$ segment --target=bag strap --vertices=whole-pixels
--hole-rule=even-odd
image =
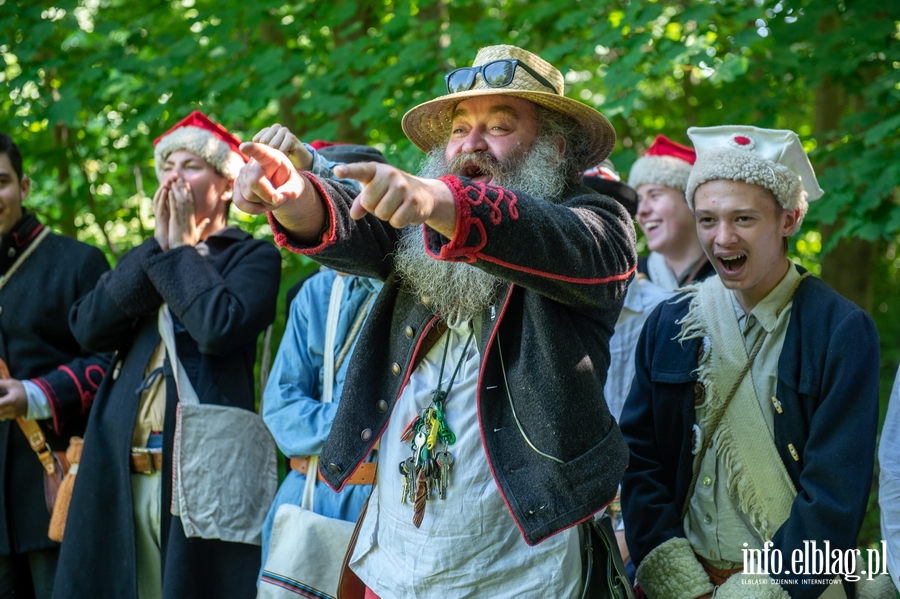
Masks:
[[[739,387],[750,370],[769,332],[764,330],[762,335],[758,338],[746,362],[725,399],[713,417],[709,432],[704,437],[703,442],[694,463],[692,477],[687,490],[686,497],[681,510],[680,517],[683,522],[687,514],[696,486],[702,462],[711,446],[713,437]],[[776,318],[787,307],[803,280],[811,275],[811,272],[806,272],[797,280],[776,312]]]
[[[17,417],[16,421],[26,438],[31,448],[35,453],[47,475],[51,476],[55,474],[55,466],[51,448],[47,445],[45,436],[39,424],[33,420],[27,420],[22,417]],[[34,241],[19,256],[4,275],[0,276],[0,289],[2,289],[25,261],[51,232],[49,227],[44,226]],[[0,358],[0,378],[11,378],[8,365]]]
[[[323,354],[323,389],[321,403],[332,403],[335,372],[335,357],[334,346],[338,321],[340,314],[341,302],[345,285],[344,276],[336,275],[332,285],[328,311],[327,313]],[[301,503],[301,507],[308,510],[314,510],[314,492],[318,469],[318,455],[310,455],[304,490]]]
[[[264,394],[267,384],[272,360],[271,341],[273,330],[273,326],[271,323],[267,328],[264,335],[262,345],[262,354],[260,362],[259,381],[259,400],[258,413],[262,416],[264,401]]]
[[[160,306],[158,318],[158,330],[166,348],[176,385],[176,392],[180,402],[190,405],[199,405],[199,399],[193,387],[177,354],[174,333],[174,324],[168,304],[164,303]]]
[[[34,241],[25,249],[11,266],[0,278],[0,290],[4,287],[23,263],[37,248],[46,237],[51,233],[51,229],[45,225]]]

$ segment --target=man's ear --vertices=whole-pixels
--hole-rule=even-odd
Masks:
[[[30,192],[31,185],[31,181],[29,177],[23,175],[20,183],[21,198],[23,202],[26,199]]]
[[[234,180],[227,180],[219,199],[220,202],[230,202],[233,196]]]
[[[559,159],[561,163],[564,157],[567,146],[566,139],[561,135],[555,137],[555,141],[559,154]]]
[[[798,209],[791,210],[785,209],[782,213],[781,225],[782,229],[781,234],[786,238],[794,233],[800,218],[800,210]]]

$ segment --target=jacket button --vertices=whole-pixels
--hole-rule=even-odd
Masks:
[[[391,370],[394,375],[398,375],[399,376],[402,370],[400,365],[396,362],[394,362],[391,366]]]
[[[414,335],[415,331],[414,330],[411,326],[406,326],[404,332],[405,336],[410,339],[412,339]]]
[[[705,387],[701,382],[697,381],[694,386],[694,390],[695,396],[694,405],[702,405],[705,399]]]
[[[433,299],[429,296],[421,296],[420,300],[423,305],[427,306],[431,304],[432,300]]]
[[[329,463],[328,467],[330,471],[336,474],[341,474],[343,470],[343,468],[339,465],[335,463]]]
[[[368,441],[372,436],[372,430],[368,428],[367,428],[363,430],[362,429],[360,436],[361,440],[366,441]]]
[[[387,412],[389,407],[388,403],[384,400],[379,400],[376,404],[376,408],[379,412],[383,414]]]
[[[794,461],[799,461],[800,458],[798,453],[795,447],[792,443],[789,443],[788,446],[789,451]]]

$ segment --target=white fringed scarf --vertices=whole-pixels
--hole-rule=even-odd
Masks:
[[[776,448],[764,418],[751,377],[745,375],[713,435],[712,446],[726,479],[728,491],[764,541],[771,540],[778,529],[788,518],[796,490]],[[704,348],[698,367],[699,380],[705,386],[708,408],[699,425],[706,436],[743,369],[748,368],[748,356],[743,337],[735,317],[731,294],[718,277],[712,277],[702,283],[685,288],[686,297],[679,301],[690,300],[688,314],[679,323],[682,328],[676,340],[682,342],[697,338],[703,339]],[[700,455],[695,456],[694,473],[699,467]]]

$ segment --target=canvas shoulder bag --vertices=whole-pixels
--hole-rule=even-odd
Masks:
[[[277,455],[275,442],[260,416],[254,412],[235,407],[201,403],[177,355],[172,317],[167,305],[163,304],[159,311],[158,329],[164,342],[174,376],[179,402],[177,406],[173,456],[173,485],[171,513],[181,519],[186,536],[260,545],[262,525],[277,490]]]

